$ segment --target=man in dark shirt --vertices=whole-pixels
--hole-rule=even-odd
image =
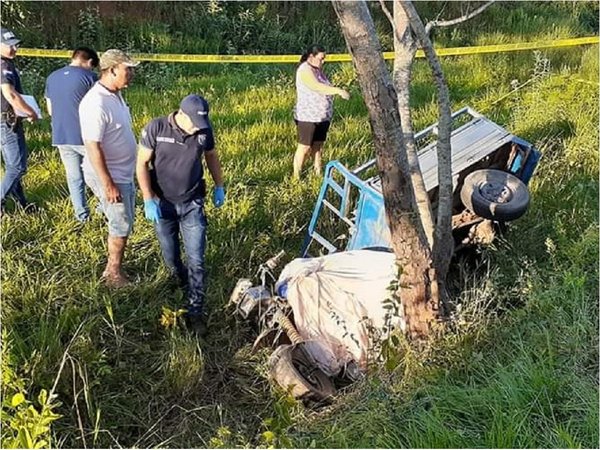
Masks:
[[[204,212],[204,200],[206,192],[201,158],[203,154],[208,169],[214,181],[213,202],[216,207],[222,206],[225,200],[221,167],[215,145],[212,127],[208,117],[209,105],[205,99],[197,95],[189,95],[183,99],[178,110],[168,116],[154,119],[142,130],[136,168],[137,178],[143,195],[146,218],[155,223],[155,227],[165,263],[183,284],[187,284],[188,298],[186,321],[193,331],[202,336],[206,331],[206,318],[204,306],[205,285],[204,254],[205,250],[207,221]],[[179,231],[183,239],[187,262],[187,269],[182,262],[179,239]]]
[[[0,192],[0,211],[3,211],[7,196],[12,195],[21,206],[27,210],[33,210],[26,200],[21,181],[27,169],[27,150],[22,122],[22,118],[16,115],[25,116],[28,120],[33,121],[38,119],[36,112],[26,103],[22,96],[23,92],[19,75],[14,62],[20,41],[11,30],[1,27],[0,32],[0,52],[1,56],[0,73],[1,97],[1,148],[4,165],[4,176],[1,181]]]
[[[85,183],[81,164],[86,151],[82,140],[79,115],[79,105],[83,97],[96,82],[99,77],[91,70],[99,65],[99,57],[93,49],[86,47],[80,47],[74,50],[70,64],[51,73],[46,81],[45,94],[48,111],[51,117],[52,133],[52,144],[58,148],[65,169],[70,196],[76,219],[81,222],[85,222],[90,216],[85,194]]]

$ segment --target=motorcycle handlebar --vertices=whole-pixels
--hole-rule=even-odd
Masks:
[[[281,251],[271,258],[265,263],[265,266],[270,270],[274,270],[279,264],[281,260],[285,254],[285,250],[281,250]]]

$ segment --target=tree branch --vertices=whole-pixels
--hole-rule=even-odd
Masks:
[[[393,26],[395,26],[394,53],[393,78],[398,101],[398,111],[400,115],[403,138],[406,148],[409,166],[410,175],[421,222],[431,251],[433,250],[433,237],[434,229],[433,214],[430,199],[425,186],[419,163],[410,106],[410,87],[412,75],[412,67],[417,48],[416,42],[410,27],[410,21],[401,5],[400,0],[394,0],[393,9]]]
[[[497,0],[490,0],[482,6],[467,14],[454,19],[448,20],[436,20],[429,22],[425,25],[425,29],[428,35],[433,27],[445,27],[455,25],[466,21],[476,16],[481,13]]]
[[[419,41],[432,70],[434,81],[438,89],[438,109],[439,113],[437,146],[438,168],[438,195],[437,218],[434,234],[433,256],[434,266],[437,272],[438,280],[443,286],[453,251],[452,224],[451,226],[453,191],[451,157],[451,133],[452,123],[449,91],[440,62],[430,38],[425,31],[425,27],[411,0],[402,0],[401,5],[409,18],[411,28]]]
[[[379,0],[379,2],[385,15],[390,23],[395,37],[398,42],[402,42],[402,38],[399,34],[397,30],[393,16],[387,8],[385,4],[385,0]]]

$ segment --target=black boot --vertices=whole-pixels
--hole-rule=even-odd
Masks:
[[[185,322],[187,327],[190,332],[192,332],[199,337],[206,337],[208,330],[208,317],[204,311],[194,311],[188,308],[188,312],[185,315]]]

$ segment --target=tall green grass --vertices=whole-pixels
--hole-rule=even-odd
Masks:
[[[178,2],[126,1],[117,3],[97,2],[25,2],[4,0],[3,5],[3,23],[14,29],[29,47],[56,48],[70,48],[80,45],[94,46],[102,50],[113,47],[134,51],[158,53],[261,54],[300,53],[311,43],[321,43],[331,52],[345,52],[345,43],[331,4],[326,1],[294,2],[231,2],[212,0],[205,2]],[[594,34],[598,32],[598,3],[591,1],[520,2],[498,1],[483,14],[459,25],[435,30],[434,37],[439,46],[477,45]],[[467,3],[456,2],[419,1],[415,4],[424,20],[457,17],[474,8]],[[370,7],[379,34],[385,49],[391,50],[393,46],[391,27],[378,2],[370,2]]]
[[[455,109],[469,104],[536,145],[544,156],[530,185],[531,209],[488,249],[473,257],[458,257],[453,264],[454,319],[446,335],[420,354],[412,350],[399,351],[399,364],[392,373],[375,370],[362,382],[352,386],[326,410],[306,411],[266,382],[266,352],[251,354],[252,329],[229,315],[224,306],[237,278],[251,274],[257,265],[283,247],[291,258],[298,254],[321,181],[307,173],[300,183],[290,178],[296,131],[290,114],[294,102],[293,67],[193,66],[178,71],[175,66],[146,64],[125,94],[133,112],[136,134],[150,118],[173,111],[186,93],[199,91],[209,99],[229,197],[221,210],[208,205],[209,337],[199,343],[179,325],[167,329],[160,322],[163,306],[176,311],[185,297],[171,282],[162,264],[154,232],[138,206],[135,229],[126,252],[125,268],[137,285],[120,291],[109,291],[97,282],[105,262],[105,223],[99,214],[82,228],[73,219],[60,157],[51,146],[48,121],[27,127],[31,166],[25,178],[25,192],[45,210],[35,216],[12,210],[1,221],[1,259],[3,347],[3,398],[23,389],[30,399],[53,386],[66,350],[67,356],[56,388],[62,418],[52,424],[53,447],[228,447],[249,446],[350,447],[598,447],[598,59],[597,46],[561,51],[473,56],[443,60]],[[354,167],[373,156],[367,114],[350,65],[328,65],[332,78],[351,89],[351,101],[336,100],[336,114],[324,155]],[[436,121],[435,90],[425,63],[416,62],[412,101],[417,129]],[[512,80],[522,82],[535,79],[509,95]],[[39,93],[39,87],[24,73],[28,90]],[[517,7],[509,26],[519,27]],[[44,69],[29,72],[42,79]],[[3,418],[3,434],[11,431]]]

